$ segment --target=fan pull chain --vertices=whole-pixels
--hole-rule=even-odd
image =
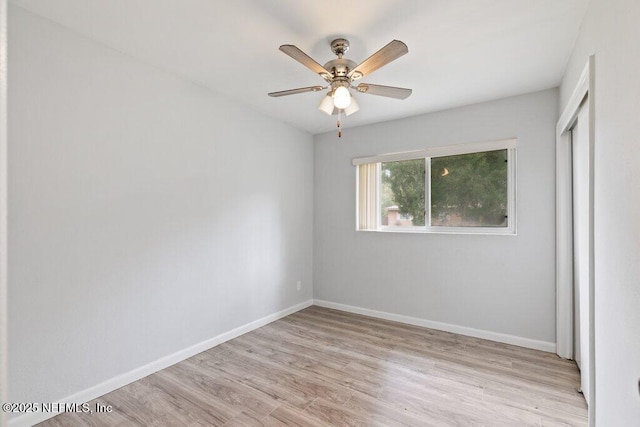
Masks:
[[[338,112],[338,119],[337,124],[338,132],[338,136],[340,139],[342,135],[341,118],[341,109],[339,109]]]

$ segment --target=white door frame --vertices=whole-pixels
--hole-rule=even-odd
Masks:
[[[595,117],[594,87],[595,79],[595,56],[590,56],[587,64],[570,99],[557,124],[556,131],[556,287],[557,306],[556,331],[557,354],[562,358],[573,359],[573,285],[573,223],[571,129],[574,124],[584,98],[589,96],[589,122],[588,126],[589,164],[588,188],[589,200],[589,215],[590,219],[588,227],[589,255],[589,282],[588,286],[589,306],[589,355],[589,425],[593,427],[595,420],[595,368],[594,313],[594,163]]]

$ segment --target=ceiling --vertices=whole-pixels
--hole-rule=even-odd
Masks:
[[[11,2],[127,54],[180,75],[271,116],[314,134],[335,129],[335,120],[316,109],[324,93],[307,93],[281,98],[267,97],[268,92],[323,84],[324,80],[278,50],[280,44],[294,44],[322,64],[335,58],[328,43],[339,36],[349,39],[352,47],[345,56],[359,63],[393,39],[403,40],[409,46],[409,53],[365,78],[361,82],[413,88],[413,95],[404,101],[363,94],[356,95],[362,110],[343,120],[346,128],[460,106],[559,86],[589,0],[307,0],[12,0]]]

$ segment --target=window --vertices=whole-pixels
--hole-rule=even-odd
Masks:
[[[425,163],[424,159],[411,160],[381,163],[381,180],[380,195],[381,225],[391,227],[424,226],[426,217],[425,190]]]
[[[472,233],[515,234],[515,153],[516,139],[486,143],[452,146],[354,159],[354,163],[358,168],[358,230]]]
[[[507,213],[508,191],[508,154],[507,149],[475,153],[431,158],[430,203],[431,226],[490,227],[507,227],[508,217]]]

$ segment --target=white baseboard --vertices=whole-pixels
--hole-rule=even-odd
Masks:
[[[556,344],[554,343],[483,330],[462,326],[423,319],[402,315],[363,308],[328,301],[313,299],[314,305],[367,316],[418,326],[484,339],[553,353],[556,353]]]
[[[177,352],[130,371],[57,401],[59,403],[82,403],[90,401],[147,376],[175,364],[227,341],[310,306],[313,304],[313,300],[309,300],[264,317]],[[8,426],[12,427],[31,426],[58,415],[56,412],[46,413],[39,412],[25,414],[9,420]]]

